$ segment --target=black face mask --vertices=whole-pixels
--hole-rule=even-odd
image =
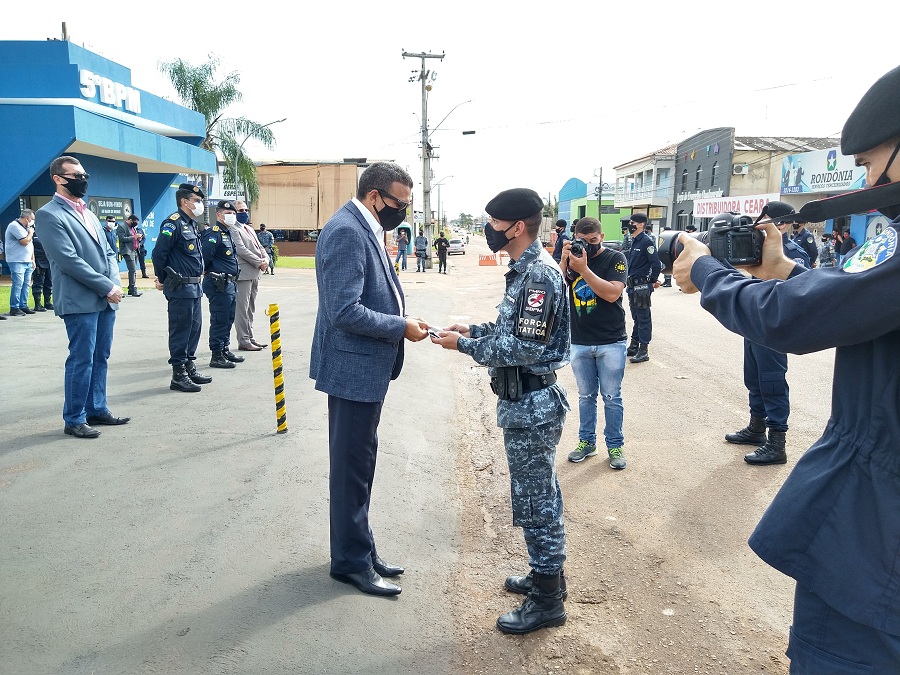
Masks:
[[[383,208],[377,212],[378,219],[384,231],[392,231],[404,221],[406,216],[406,208],[400,209],[392,207],[384,203]]]
[[[86,179],[74,179],[65,177],[67,182],[64,185],[68,192],[77,198],[83,197],[86,193],[88,182]]]
[[[900,150],[900,142],[899,140],[892,154],[881,175],[875,183],[873,187],[889,184],[892,182],[887,175],[888,171],[897,155]],[[878,210],[893,221],[900,217],[900,204],[896,204],[880,207]]]
[[[495,253],[504,248],[510,242],[505,233],[514,228],[516,223],[514,223],[504,230],[500,231],[495,230],[492,225],[489,225],[484,228],[484,232],[487,244],[490,250]]]
[[[629,233],[633,235],[634,235],[637,230],[637,226],[635,225],[629,225],[628,228]]]
[[[591,258],[595,256],[599,253],[602,248],[602,244],[592,244],[588,243],[586,246],[586,252],[588,257]]]

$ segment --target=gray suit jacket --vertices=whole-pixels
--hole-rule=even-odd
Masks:
[[[244,281],[258,279],[261,272],[260,265],[264,262],[268,263],[268,258],[264,251],[262,256],[258,255],[254,243],[258,246],[258,242],[255,235],[247,232],[241,224],[237,224],[229,228],[240,269],[238,281]]]
[[[403,293],[392,264],[365,219],[353,203],[349,201],[323,227],[316,243],[316,278],[318,289],[318,310],[310,358],[310,377],[316,380],[315,389],[340,398],[364,402],[383,401],[390,381],[398,376],[403,362],[403,337],[406,327]],[[400,294],[399,307],[394,286]]]
[[[131,235],[131,229],[125,224],[119,224],[116,229],[117,240],[118,242],[119,254],[123,256],[136,257],[137,250],[133,248],[133,242],[136,237]]]
[[[89,226],[93,227],[97,235],[97,241],[88,233],[76,211],[69,205],[53,199],[35,213],[35,228],[42,243],[52,269],[54,310],[59,315],[100,312],[108,306],[118,310],[118,305],[107,301],[107,295],[113,288],[121,284],[115,252],[109,245],[99,221],[90,210],[85,210],[84,215]]]

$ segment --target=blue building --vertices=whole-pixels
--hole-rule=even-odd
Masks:
[[[174,188],[188,178],[200,185],[200,174],[216,173],[216,155],[198,147],[205,137],[206,123],[201,114],[132,86],[131,70],[67,41],[0,41],[0,144],[7,159],[6,168],[0,175],[0,226],[4,229],[25,208],[36,210],[52,199],[55,189],[48,172],[51,161],[62,154],[77,157],[91,177],[85,200],[101,221],[109,214],[121,221],[133,212],[142,218],[148,255],[156,243],[160,223],[175,210]]]

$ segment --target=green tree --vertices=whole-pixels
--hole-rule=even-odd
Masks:
[[[464,213],[460,213],[458,220],[459,225],[465,227],[469,227],[474,223],[472,215]]]
[[[558,217],[559,207],[559,202],[558,197],[553,197],[551,202],[544,203],[543,216],[550,218],[555,221]]]
[[[219,59],[211,55],[207,62],[198,66],[194,66],[180,58],[159,63],[160,71],[168,76],[177,94],[185,106],[203,114],[206,120],[206,135],[200,147],[215,153],[225,164],[224,180],[244,185],[250,204],[258,199],[259,193],[256,166],[243,149],[243,144],[250,139],[259,140],[268,150],[274,146],[274,135],[269,127],[244,117],[234,118],[224,116],[228,107],[242,99],[242,95],[238,88],[240,81],[240,73],[234,72],[227,75],[220,81],[216,81],[216,70],[219,65]],[[211,188],[212,176],[207,176],[207,195]]]

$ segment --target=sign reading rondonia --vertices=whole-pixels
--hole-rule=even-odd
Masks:
[[[854,157],[842,155],[839,148],[828,149],[786,156],[782,161],[781,194],[820,192],[844,192],[862,188],[865,184],[865,167],[856,167]]]
[[[732,211],[745,215],[756,217],[760,215],[762,209],[768,202],[778,200],[780,196],[778,193],[742,196],[731,196],[714,199],[698,200],[694,202],[693,217],[698,218],[711,218],[721,213]]]

